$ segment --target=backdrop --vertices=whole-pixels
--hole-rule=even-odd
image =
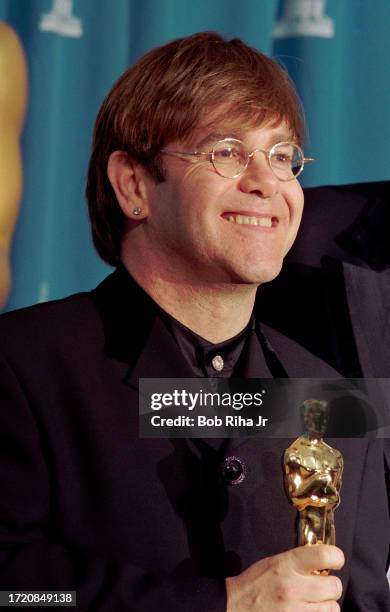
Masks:
[[[238,36],[267,54],[275,56],[286,66],[297,85],[306,110],[309,138],[305,151],[317,160],[304,174],[303,185],[337,184],[389,179],[390,105],[390,0],[241,0],[91,0],[0,0],[0,18],[13,26],[22,40],[29,66],[29,99],[27,119],[23,137],[24,167],[24,194],[13,246],[13,285],[8,309],[63,296],[76,291],[92,288],[109,270],[100,262],[92,247],[83,192],[94,118],[105,94],[123,70],[144,52],[173,38],[204,30],[217,30],[229,37]]]

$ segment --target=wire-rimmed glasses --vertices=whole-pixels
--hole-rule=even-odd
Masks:
[[[250,152],[244,143],[240,140],[233,138],[225,138],[215,143],[210,152],[189,152],[175,151],[168,149],[162,149],[161,153],[177,156],[190,156],[198,159],[204,157],[210,161],[218,174],[224,177],[233,179],[242,175],[247,168],[250,161],[257,152],[265,154],[271,169],[277,178],[281,181],[289,181],[298,177],[302,172],[306,163],[314,161],[314,158],[305,158],[303,151],[297,144],[288,141],[276,143],[268,150],[264,150],[259,148]]]

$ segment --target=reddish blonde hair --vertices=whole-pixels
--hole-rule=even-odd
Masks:
[[[88,171],[86,192],[94,244],[102,259],[113,266],[119,262],[123,228],[125,219],[107,176],[107,165],[110,154],[117,149],[127,151],[131,157],[145,166],[156,181],[164,181],[164,169],[159,151],[172,141],[188,139],[200,125],[224,125],[227,129],[237,127],[244,131],[271,122],[276,124],[285,119],[298,143],[303,143],[304,126],[300,103],[294,87],[287,73],[273,60],[237,39],[226,41],[216,32],[204,32],[173,41],[151,51],[142,57],[120,77],[105,99],[96,119],[91,156]]]

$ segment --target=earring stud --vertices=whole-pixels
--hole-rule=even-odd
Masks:
[[[142,210],[140,207],[136,207],[133,209],[133,213],[135,216],[139,216],[141,214]]]

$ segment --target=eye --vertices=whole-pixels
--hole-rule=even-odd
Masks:
[[[291,166],[291,165],[293,161],[292,155],[286,152],[279,151],[272,154],[272,161],[276,162],[278,164],[287,165]]]
[[[214,150],[214,159],[221,161],[226,161],[237,160],[241,158],[241,153],[239,147],[228,145],[230,146],[219,147]]]

